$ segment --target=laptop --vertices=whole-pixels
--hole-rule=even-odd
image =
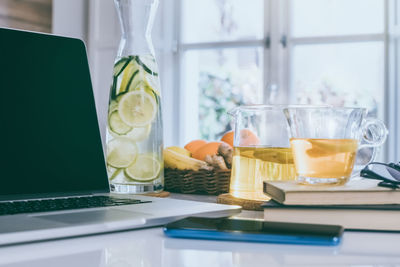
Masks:
[[[2,143],[0,150],[2,154],[0,162],[1,173],[0,196],[0,245],[20,243],[149,227],[162,225],[176,219],[195,214],[211,216],[228,216],[239,212],[241,207],[191,201],[135,195],[114,194],[110,191],[95,106],[85,46],[81,40],[45,34],[0,28],[0,139]]]

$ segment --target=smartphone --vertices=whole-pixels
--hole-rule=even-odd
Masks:
[[[342,226],[334,225],[310,224],[296,223],[274,222],[255,220],[247,220],[227,218],[214,218],[188,217],[165,225],[163,230],[166,235],[170,237],[202,239],[257,242],[295,244],[320,245],[329,245],[331,246],[339,244],[344,230]]]

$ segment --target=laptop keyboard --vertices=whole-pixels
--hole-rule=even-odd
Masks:
[[[9,215],[23,213],[43,212],[88,208],[105,207],[136,204],[146,203],[152,201],[144,201],[133,199],[125,199],[108,196],[91,196],[87,197],[81,197],[59,198],[54,199],[34,200],[20,201],[0,202],[0,215]]]

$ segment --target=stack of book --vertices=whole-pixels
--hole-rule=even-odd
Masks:
[[[264,204],[264,219],[270,221],[329,224],[340,225],[347,229],[357,230],[386,231],[400,231],[400,190],[391,189],[377,186],[378,181],[359,178],[352,180],[345,185],[339,186],[310,186],[297,184],[295,181],[285,182],[264,182],[264,192],[272,198],[272,199]]]

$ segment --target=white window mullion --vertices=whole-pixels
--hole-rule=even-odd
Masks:
[[[336,43],[359,42],[381,41],[385,41],[386,34],[382,33],[384,34],[363,34],[357,35],[335,36],[328,36],[310,37],[290,38],[290,40],[291,44],[295,45],[310,44],[331,44]]]
[[[270,89],[272,89],[271,86],[276,85],[279,87],[279,82],[278,67],[280,62],[278,53],[279,47],[279,35],[278,13],[278,0],[270,0],[270,9],[268,15],[266,14],[269,18],[270,28],[270,44],[269,48],[270,54],[268,65],[269,74],[268,77],[269,79],[268,84],[270,85]],[[267,97],[269,101],[274,101],[277,99],[270,99],[271,95],[269,95]],[[270,94],[273,92],[268,92]],[[270,103],[273,104],[275,103]]]
[[[156,56],[158,60],[162,95],[162,102],[164,142],[164,146],[170,146],[177,143],[179,131],[179,121],[177,118],[179,104],[178,100],[179,96],[178,88],[175,75],[179,75],[179,67],[176,50],[177,31],[179,31],[179,21],[177,21],[179,14],[177,12],[178,5],[176,0],[164,0],[159,2],[159,9],[156,16],[161,18],[154,24],[153,37],[154,35],[153,41],[156,52]]]
[[[173,74],[174,84],[173,82],[174,90],[175,94],[174,95],[175,101],[168,104],[173,105],[171,108],[173,111],[175,121],[173,124],[174,130],[174,136],[173,140],[175,145],[182,145],[183,135],[183,130],[185,126],[184,116],[184,109],[182,93],[183,89],[182,84],[182,79],[181,75],[182,71],[181,64],[182,66],[182,56],[181,52],[179,48],[180,47],[182,32],[181,34],[182,12],[181,13],[182,6],[182,2],[185,0],[174,0],[174,13],[175,15],[173,20],[175,32],[174,33],[173,49],[174,51],[174,61],[172,66],[175,73]]]
[[[190,80],[193,85],[198,85],[196,71],[188,73],[185,73],[185,77],[181,76],[186,67],[184,53],[196,48],[196,44],[191,44],[191,46],[186,47],[187,44],[183,44],[182,39],[183,39],[181,25],[183,19],[181,9],[185,0],[176,0],[177,5],[175,9],[176,15],[175,17],[176,37],[175,45],[176,43],[175,62],[174,66],[175,72],[175,85],[177,88],[177,93],[176,98],[179,102],[174,106],[177,122],[175,144],[182,146],[191,140],[193,136],[196,136],[199,131],[198,112],[199,95],[198,90],[198,86],[193,86],[184,83],[188,75],[194,75]]]
[[[387,74],[386,81],[387,85],[386,104],[386,121],[389,131],[388,141],[386,144],[387,156],[386,160],[396,162],[400,161],[400,142],[399,138],[400,128],[400,124],[399,120],[400,116],[400,107],[399,109],[400,94],[399,90],[400,84],[399,80],[400,70],[400,18],[399,9],[400,1],[396,0],[389,0],[386,4],[387,8],[386,9],[386,31],[388,32],[387,43],[386,47],[387,47],[386,57],[387,63]]]
[[[291,104],[291,95],[289,83],[290,73],[290,60],[291,44],[290,42],[291,30],[289,26],[291,17],[289,13],[290,12],[288,0],[281,0],[279,7],[279,20],[280,24],[279,31],[280,36],[279,49],[280,66],[279,67],[279,81],[282,93],[281,96],[281,103]]]
[[[270,104],[283,104],[288,103],[287,96],[288,96],[286,75],[288,66],[287,61],[287,48],[282,46],[281,40],[283,36],[286,36],[286,30],[287,24],[285,20],[287,18],[286,14],[286,0],[270,0],[270,5],[269,13],[264,15],[269,17],[270,36],[269,59],[267,66],[269,72],[268,75],[268,83],[269,87],[267,93],[268,94],[267,99]]]
[[[258,40],[243,40],[212,42],[190,43],[184,43],[179,45],[179,50],[182,51],[190,50],[211,49],[235,48],[264,46],[265,42],[263,38]]]
[[[272,56],[271,49],[271,31],[272,31],[271,27],[272,23],[271,19],[272,9],[272,5],[271,0],[266,0],[264,6],[264,45],[263,68],[263,86],[264,90],[263,95],[263,103],[268,103],[272,100],[271,97],[276,93],[275,90],[276,89],[273,85],[271,77],[271,72],[272,68],[271,61]]]

